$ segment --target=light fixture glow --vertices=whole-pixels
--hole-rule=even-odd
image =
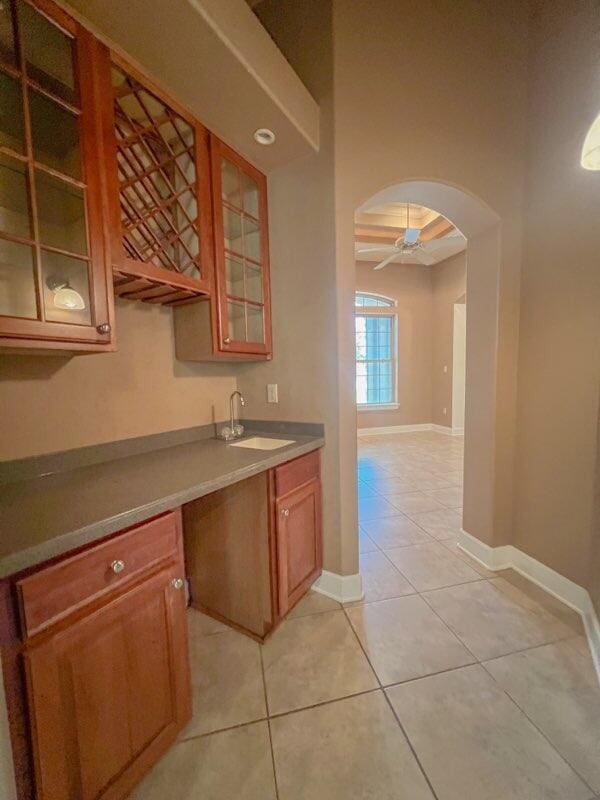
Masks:
[[[70,287],[69,283],[62,278],[55,276],[51,276],[46,280],[46,284],[50,290],[54,293],[53,303],[56,308],[64,310],[83,310],[86,306],[83,298],[80,293]]]
[[[585,139],[582,151],[581,162],[582,167],[588,170],[600,170],[600,115],[597,116],[591,127]]]
[[[258,128],[254,133],[254,138],[256,142],[264,146],[272,145],[275,141],[276,137],[274,132],[269,129],[265,128]]]

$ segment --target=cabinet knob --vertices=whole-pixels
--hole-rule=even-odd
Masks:
[[[229,344],[231,340],[230,337],[225,337],[223,340],[224,344]]]
[[[125,562],[121,560],[114,560],[111,564],[111,568],[114,573],[117,574],[121,573],[125,568]]]
[[[282,509],[281,514],[285,517],[289,517],[290,512],[289,509]]]
[[[97,325],[96,329],[99,334],[104,335],[110,334],[111,330],[111,325],[108,323],[103,323],[98,325]]]
[[[184,584],[184,580],[182,578],[178,577],[177,578],[173,578],[171,581],[171,586],[175,589],[179,590],[183,588]]]

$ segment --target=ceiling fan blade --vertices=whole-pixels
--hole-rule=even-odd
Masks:
[[[449,245],[453,245],[461,241],[466,244],[466,241],[460,233],[456,235],[451,235],[436,239],[432,239],[422,243],[422,246],[428,250],[432,250]]]
[[[396,250],[372,269],[375,271],[382,269],[396,257],[400,251]]]
[[[366,247],[360,248],[355,251],[356,253],[377,252],[389,252],[390,248],[393,248],[393,245],[387,245],[383,244],[385,245]]]

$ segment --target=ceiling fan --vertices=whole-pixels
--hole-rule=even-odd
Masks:
[[[421,229],[419,228],[410,227],[410,206],[407,202],[406,207],[407,220],[404,234],[397,239],[392,245],[387,244],[362,248],[357,251],[358,253],[375,252],[383,253],[387,252],[391,253],[373,268],[378,271],[383,268],[398,256],[409,256],[416,257],[419,262],[428,265],[435,263],[435,259],[424,249],[424,243],[420,241]],[[428,241],[427,245],[434,244]]]

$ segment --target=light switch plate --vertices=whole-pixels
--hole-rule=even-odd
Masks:
[[[267,384],[267,403],[278,403],[278,384]]]

